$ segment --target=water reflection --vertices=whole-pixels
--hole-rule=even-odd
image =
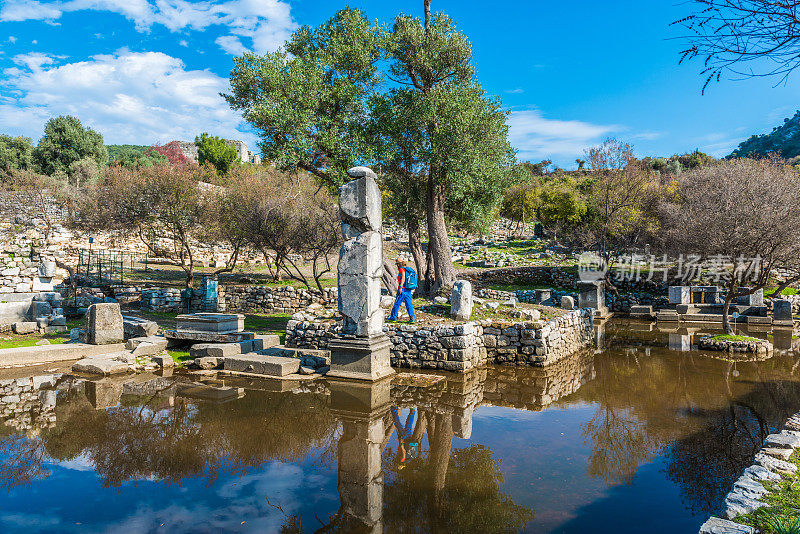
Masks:
[[[667,521],[650,531],[681,531],[696,526],[692,514],[714,513],[740,471],[749,464],[767,433],[800,408],[797,355],[789,351],[762,362],[728,361],[692,349],[690,338],[703,331],[667,331],[635,323],[615,322],[602,325],[603,349],[583,351],[546,368],[492,367],[463,374],[401,373],[392,380],[369,384],[330,380],[299,383],[221,378],[198,381],[186,376],[143,375],[89,381],[66,376],[27,377],[11,386],[20,392],[0,397],[0,483],[8,492],[0,496],[0,509],[27,514],[41,506],[36,489],[69,475],[59,466],[81,462],[97,477],[91,490],[99,500],[109,487],[118,501],[142,499],[130,483],[166,488],[166,494],[200,501],[209,493],[190,483],[196,479],[206,488],[230,487],[256,476],[273,476],[275,462],[296,467],[314,483],[305,498],[252,486],[254,507],[241,530],[269,516],[283,532],[514,532],[520,530],[542,532],[636,532],[637,525],[613,511],[642,493],[658,496]],[[111,529],[126,516],[107,518],[99,525],[89,511],[79,517],[82,524]],[[638,474],[649,464],[658,464],[661,475],[642,489]],[[565,441],[556,424],[577,430],[575,443]],[[15,530],[2,513],[0,530]],[[673,490],[682,504],[666,507]],[[192,523],[171,530],[193,530]],[[234,517],[222,530],[238,524]]]

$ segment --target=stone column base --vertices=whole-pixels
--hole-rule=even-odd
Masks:
[[[331,353],[331,368],[326,377],[343,378],[376,381],[389,376],[395,373],[390,364],[390,352],[391,342],[386,334],[381,334],[368,338],[336,339],[329,341],[328,348]]]

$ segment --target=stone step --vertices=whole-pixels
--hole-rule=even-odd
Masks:
[[[297,358],[265,355],[251,353],[237,356],[226,357],[224,361],[224,370],[260,374],[267,376],[281,377],[299,372],[301,360]]]
[[[120,343],[108,345],[90,345],[82,343],[66,343],[41,346],[0,349],[0,367],[11,367],[72,360],[77,360],[88,357],[96,357],[121,351],[125,349],[125,344]]]

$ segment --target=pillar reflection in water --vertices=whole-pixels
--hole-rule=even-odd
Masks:
[[[349,531],[378,533],[383,531],[382,517],[384,480],[381,462],[381,449],[385,433],[385,417],[389,411],[391,380],[384,380],[374,383],[339,380],[329,380],[328,384],[331,392],[331,413],[342,423],[342,434],[338,447],[338,488],[340,496],[340,524]]]

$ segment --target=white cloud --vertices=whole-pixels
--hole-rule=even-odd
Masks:
[[[14,43],[17,41],[17,37],[13,36],[9,36],[8,39],[9,42],[13,44]]]
[[[240,42],[240,38],[249,40],[254,51],[261,53],[278,49],[297,27],[292,18],[289,4],[282,0],[225,0],[218,2],[189,2],[185,0],[74,0],[63,2],[40,2],[33,0],[8,0],[0,10],[0,21],[44,20],[51,22],[61,17],[63,13],[86,10],[106,11],[121,14],[133,22],[139,31],[148,31],[155,23],[164,26],[173,32],[188,29],[203,31],[212,26],[220,26],[230,32],[216,41],[228,53],[240,53],[248,48]]]
[[[48,20],[60,18],[62,11],[58,3],[51,4],[45,3],[41,3],[35,0],[7,0],[0,11],[0,21]]]
[[[177,139],[190,140],[203,131],[227,138],[244,140],[251,148],[255,148],[256,137],[247,131],[242,120],[218,94],[228,89],[228,81],[207,70],[187,70],[181,60],[159,52],[136,53],[122,50],[113,55],[97,55],[86,61],[58,64],[54,56],[35,53],[15,56],[13,60],[19,67],[5,68],[0,96],[0,130],[37,139],[41,136],[44,124],[50,117],[65,114],[73,115],[102,134],[106,143],[149,144]]]
[[[603,138],[613,132],[623,130],[619,125],[598,125],[576,120],[569,121],[546,119],[539,110],[511,111],[509,121],[510,131],[509,136],[510,142],[518,151],[518,159],[523,160],[551,159],[563,161],[582,156],[585,149],[594,144],[601,142]]]
[[[188,42],[185,40],[181,40],[179,43],[179,45],[184,47],[188,47]]]
[[[232,55],[241,55],[249,51],[241,42],[238,37],[231,35],[219,36],[215,41],[223,50]]]

